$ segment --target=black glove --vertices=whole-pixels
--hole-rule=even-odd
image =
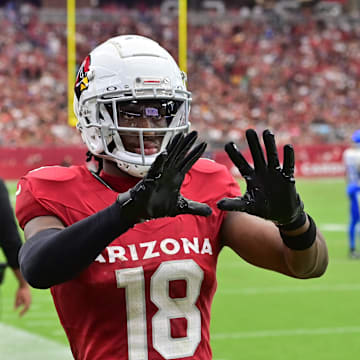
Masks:
[[[197,132],[194,131],[185,136],[181,133],[177,134],[169,144],[164,152],[160,153],[153,163],[146,176],[136,185],[131,189],[125,193],[119,194],[117,200],[122,206],[127,218],[130,222],[137,223],[143,220],[165,217],[174,217],[180,214],[188,214],[205,216],[209,216],[212,211],[208,205],[184,198],[180,193],[180,188],[184,179],[186,174],[197,160],[201,157],[206,147],[206,143],[201,143],[195,147],[187,154],[190,149],[197,139]]]
[[[274,136],[268,129],[263,132],[263,138],[265,146],[267,158],[267,164],[256,133],[252,128],[246,131],[247,141],[253,158],[254,168],[251,167],[233,143],[229,143],[225,145],[225,150],[244,178],[247,185],[246,193],[242,197],[230,198],[224,198],[218,202],[218,208],[222,210],[233,211],[241,211],[267,219],[272,221],[281,228],[285,230],[290,230],[295,229],[303,225],[306,220],[306,216],[303,210],[303,204],[295,188],[294,169],[294,151],[291,145],[284,145],[284,163],[281,169],[278,157]]]

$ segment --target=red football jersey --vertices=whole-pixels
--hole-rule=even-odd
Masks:
[[[149,221],[136,225],[107,246],[91,265],[78,276],[70,281],[52,287],[51,291],[60,320],[69,340],[74,357],[78,360],[144,360],[185,359],[206,360],[212,358],[209,330],[211,305],[217,285],[216,278],[217,258],[222,246],[219,240],[219,231],[225,214],[216,207],[216,203],[220,198],[239,196],[240,189],[225,167],[209,160],[200,159],[185,177],[181,192],[187,198],[206,203],[212,208],[213,212],[209,217],[182,215],[172,218],[163,218]],[[69,168],[56,166],[41,168],[31,172],[19,181],[16,208],[16,215],[22,228],[32,218],[44,215],[57,216],[66,227],[112,204],[115,200],[118,192],[124,192],[136,183],[139,179],[125,179],[102,174],[102,178],[115,190],[108,188],[91,174],[85,166],[73,166]]]

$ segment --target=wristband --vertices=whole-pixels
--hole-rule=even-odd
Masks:
[[[283,241],[285,245],[289,248],[293,250],[305,250],[311,247],[314,242],[315,242],[316,238],[316,226],[312,218],[308,215],[307,214],[310,224],[310,225],[306,232],[303,233],[299,235],[292,236],[284,234],[281,230],[280,228],[280,234]]]

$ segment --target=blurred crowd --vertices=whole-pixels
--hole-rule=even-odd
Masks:
[[[210,13],[208,21],[188,22],[188,86],[194,95],[190,116],[192,124],[209,142],[214,149],[227,141],[241,142],[246,128],[253,127],[260,131],[265,128],[271,128],[276,133],[279,143],[328,143],[348,141],[353,131],[360,125],[360,21],[344,15],[339,19],[328,20],[313,16],[309,10],[305,10],[293,18],[284,19],[270,11],[251,11],[234,13],[234,8],[223,21],[212,21]],[[46,144],[78,144],[82,142],[77,132],[67,124],[67,79],[66,24],[62,22],[47,22],[39,17],[37,9],[28,5],[19,9],[4,8],[2,13],[0,39],[0,146],[26,146]],[[178,25],[176,17],[164,16],[157,7],[141,10],[109,7],[103,9],[105,15],[111,13],[111,21],[94,21],[78,22],[76,39],[78,65],[92,48],[110,36],[132,33],[151,37],[160,42],[177,59],[177,37]]]

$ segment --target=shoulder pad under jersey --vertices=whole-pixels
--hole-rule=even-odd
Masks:
[[[29,179],[52,181],[60,182],[67,181],[74,179],[79,173],[79,167],[75,166],[70,167],[54,166],[44,166],[46,167],[41,167],[33,170],[28,173],[25,177]]]

